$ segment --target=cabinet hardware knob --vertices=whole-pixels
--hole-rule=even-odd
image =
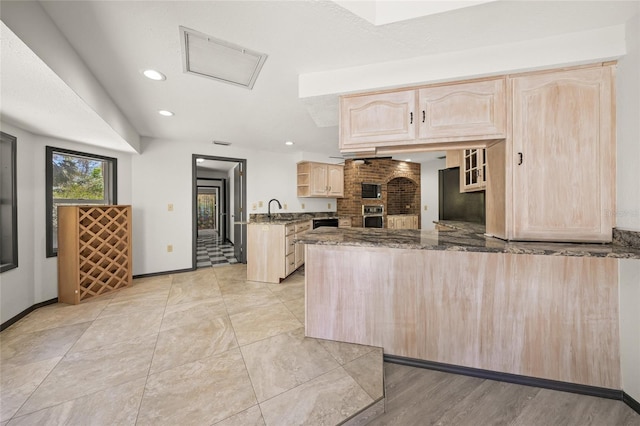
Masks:
[[[422,112],[422,123],[425,123],[426,117],[426,112],[424,109]]]
[[[414,123],[413,122],[413,112],[410,112],[410,124]]]
[[[522,165],[523,163],[523,153],[521,152],[519,152],[518,155],[519,158],[518,165]]]

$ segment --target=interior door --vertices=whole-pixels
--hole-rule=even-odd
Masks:
[[[234,211],[233,215],[234,237],[234,254],[239,263],[246,263],[246,252],[245,248],[246,236],[246,223],[244,217],[245,212],[244,203],[243,183],[244,177],[243,168],[243,164],[241,161],[234,169]]]

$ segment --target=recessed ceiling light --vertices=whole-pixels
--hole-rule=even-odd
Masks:
[[[156,70],[150,69],[148,69],[143,71],[143,75],[151,80],[160,81],[166,80],[166,76],[160,72]]]
[[[290,146],[295,144],[293,143],[295,142],[290,141],[286,141],[285,144],[286,145]]]
[[[205,161],[203,158],[197,158],[196,161],[197,163],[201,163]]]
[[[168,117],[173,116],[174,114],[173,112],[166,110],[159,110],[158,113],[163,116]]]
[[[231,142],[222,141],[218,140],[213,140],[213,144],[224,146],[228,146],[231,145]]]
[[[409,158],[405,159],[405,162],[409,162],[413,161]]]

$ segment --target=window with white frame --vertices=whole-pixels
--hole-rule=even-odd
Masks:
[[[85,153],[46,146],[46,194],[47,253],[47,257],[57,256],[57,207],[63,205],[108,205],[117,203],[117,159]]]

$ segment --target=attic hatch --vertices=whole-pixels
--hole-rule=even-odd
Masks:
[[[218,39],[200,32],[180,26],[183,60],[183,68],[184,72],[247,88],[251,90],[266,59],[267,55],[243,47],[223,40]]]

